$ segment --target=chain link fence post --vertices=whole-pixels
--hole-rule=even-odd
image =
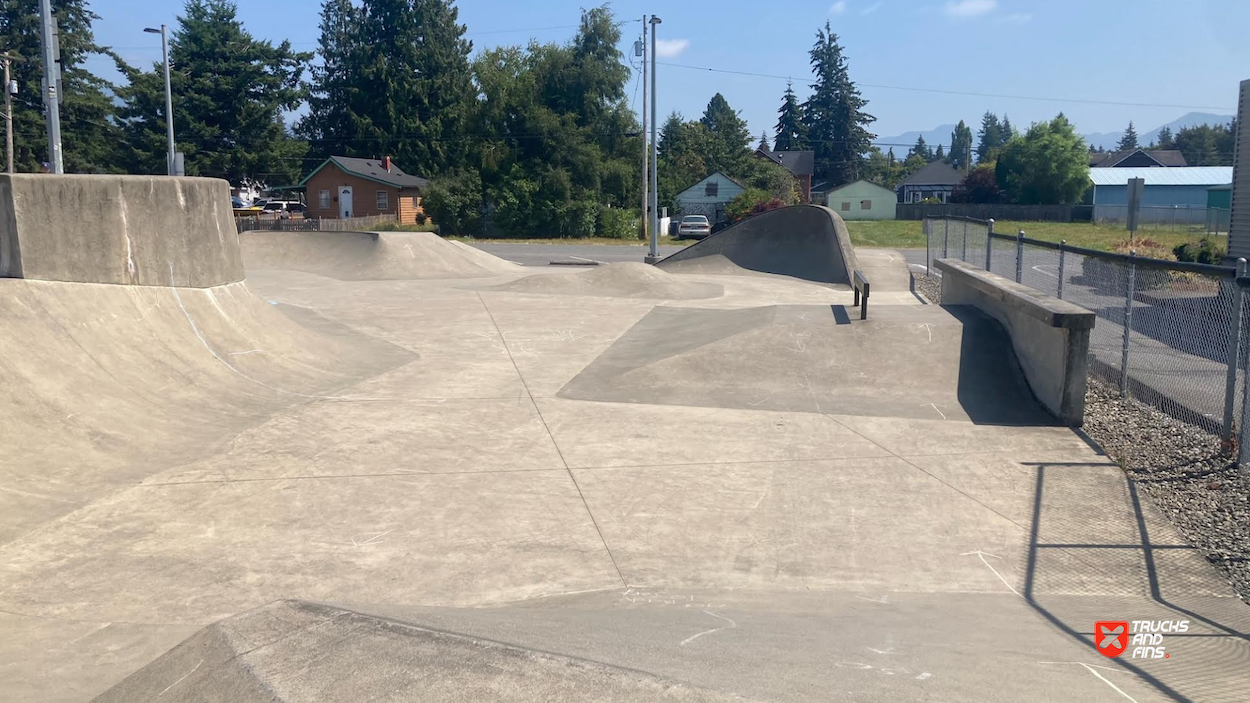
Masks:
[[[963,225],[963,232],[961,256],[961,260],[968,262],[967,253],[968,225],[967,220],[964,220]]]
[[[994,232],[994,219],[990,218],[988,222],[986,245],[985,271],[992,272],[991,259],[992,261],[992,244]]]
[[[943,219],[944,225],[943,248],[942,250],[943,254],[943,258],[948,258],[948,247],[949,225],[949,219]]]
[[[1128,268],[1126,298],[1123,326],[1123,340],[1122,344],[1120,389],[1122,398],[1128,398],[1128,380],[1130,340],[1132,322],[1133,302],[1135,294],[1136,262],[1136,254],[1132,249],[1129,254],[1129,264]]]
[[[931,226],[932,220],[925,218],[922,223],[925,236],[926,246],[926,257],[925,262],[926,276],[930,276],[931,248],[930,244],[931,234]]]
[[[1057,287],[1057,298],[1063,300],[1063,293],[1065,270],[1065,254],[1066,240],[1062,240],[1059,244],[1058,280]]]
[[[1016,247],[1016,257],[1015,280],[1018,283],[1022,283],[1023,263],[1024,241],[1025,233],[1022,228],[1017,234]]]
[[[1246,276],[1247,262],[1245,258],[1239,258],[1236,263],[1236,274],[1232,288],[1232,318],[1229,332],[1228,363],[1225,390],[1223,424],[1220,437],[1226,442],[1232,437],[1236,387],[1236,375],[1239,361],[1242,326],[1242,313],[1243,289],[1235,279]]]

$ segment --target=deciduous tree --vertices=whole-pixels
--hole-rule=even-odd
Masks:
[[[997,179],[1010,202],[1028,204],[1072,203],[1078,201],[1089,187],[1088,172],[1088,153],[1085,142],[1061,112],[1051,121],[1034,123],[1024,135],[1015,137],[1004,147],[997,160],[996,171]]]

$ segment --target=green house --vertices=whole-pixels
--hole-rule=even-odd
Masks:
[[[836,212],[845,220],[894,220],[896,215],[897,196],[894,191],[866,180],[861,179],[826,191],[820,199],[830,208]]]

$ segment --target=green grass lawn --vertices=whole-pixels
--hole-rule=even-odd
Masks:
[[[995,232],[1014,234],[1023,228],[1026,237],[1056,242],[1064,240],[1070,245],[1105,251],[1111,250],[1116,243],[1127,239],[1128,234],[1122,225],[1098,225],[1087,222],[1062,223],[1052,222],[1024,222],[1002,221],[995,223]],[[854,246],[889,248],[925,248],[925,241],[921,221],[884,220],[880,221],[848,221],[847,225]],[[1138,238],[1147,238],[1169,248],[1188,242],[1196,242],[1204,236],[1203,231],[1165,230],[1146,229],[1138,232]],[[1226,246],[1227,236],[1222,235],[1212,237],[1219,245]]]

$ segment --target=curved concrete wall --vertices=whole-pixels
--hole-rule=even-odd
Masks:
[[[0,174],[0,273],[2,277],[113,284],[192,287],[202,288],[242,281],[244,274],[227,182],[218,179],[151,176]]]
[[[658,262],[658,266],[710,256],[721,255],[739,267],[761,272],[785,275],[823,283],[850,284],[850,274],[857,266],[846,225],[837,213],[826,207],[814,205],[796,205],[759,214],[734,225]]]

